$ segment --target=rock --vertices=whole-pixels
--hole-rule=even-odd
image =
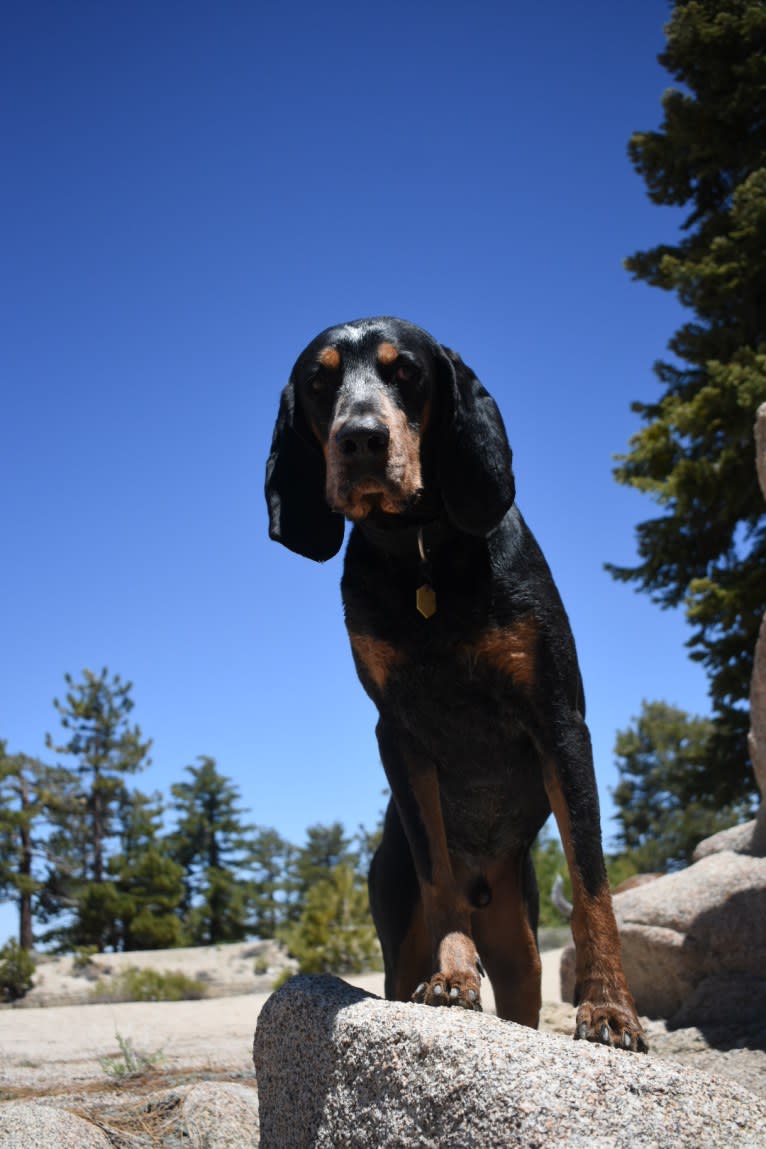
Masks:
[[[67,1111],[52,1109],[39,1104],[15,1102],[0,1107],[0,1149],[74,1149],[111,1149],[112,1143],[97,1126]]]
[[[259,1142],[257,1092],[252,1086],[226,1082],[200,1082],[146,1095],[140,1087],[133,1094],[126,1080],[118,1093],[102,1097],[93,1105],[85,1094],[76,1099],[51,1099],[51,1106],[17,1101],[0,1106],[0,1149],[110,1149],[114,1145],[184,1145],[191,1149],[257,1149]],[[70,1112],[76,1105],[81,1115]]]
[[[564,1145],[572,1149],[673,1145],[675,1149],[761,1149],[766,1141],[766,1103],[736,1085],[650,1058],[544,1034],[481,1014],[382,1001],[329,976],[294,978],[268,1000],[259,1018],[253,1049],[260,1097],[261,1147],[268,1149],[398,1149],[409,1145],[427,1149],[509,1149]]]
[[[757,1038],[755,1044],[762,1049],[766,1049],[766,976],[758,978],[754,976],[717,974],[706,978],[698,984],[690,996],[672,1016],[670,1025],[672,1029],[703,1026],[708,1031],[719,1031],[722,1035],[731,1035],[734,1030],[743,1038],[748,1037]],[[727,1042],[731,1037],[723,1037]]]
[[[183,1134],[187,1138],[190,1149],[256,1149],[259,1143],[258,1132],[258,1100],[256,1092],[252,1088],[230,1083],[203,1083],[193,1085],[186,1094],[182,1103]]]
[[[715,1022],[711,1014],[717,992],[727,991],[720,1008],[728,1016],[729,1027],[741,1026],[744,1033],[753,1020],[753,1006],[746,987],[766,980],[766,859],[726,852],[710,854],[686,869],[614,897],[614,907],[620,933],[625,971],[640,1014],[669,1019],[671,1024],[704,1026]],[[562,999],[572,1002],[574,985],[574,952],[571,948],[561,956]],[[704,989],[708,979],[717,979]]]
[[[563,1002],[574,1004],[575,1000],[575,965],[576,957],[575,948],[572,943],[563,950],[560,963],[560,994]]]
[[[713,854],[725,852],[731,852],[754,856],[763,856],[759,839],[756,835],[757,820],[754,819],[723,830],[701,841],[696,847],[693,853],[693,861],[696,862]]]

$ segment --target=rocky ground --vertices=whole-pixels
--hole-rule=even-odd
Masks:
[[[36,985],[23,1008],[0,1008],[0,1102],[31,1101],[94,1119],[114,1147],[225,1145],[226,1141],[193,1140],[187,1129],[217,1107],[225,1093],[227,1110],[255,1114],[256,1101],[251,1052],[256,1019],[284,962],[277,953],[253,943],[139,954],[99,955],[92,970],[73,969],[71,958],[51,959],[39,967]],[[737,1033],[722,1031],[704,1034],[695,1028],[668,1032],[662,1022],[647,1022],[652,1057],[671,1059],[732,1080],[766,1099],[766,1018],[762,1030],[754,1029],[746,1041]],[[94,985],[117,976],[126,964],[180,972],[204,982],[211,997],[198,1001],[85,1003]],[[572,1034],[575,1010],[560,1001],[558,970],[560,950],[544,954],[544,1007],[541,1028],[549,1032]],[[372,974],[347,979],[364,989],[382,996],[382,975]],[[0,1148],[25,1142],[4,1141],[0,1129]],[[491,995],[485,993],[485,1007],[492,1009]]]

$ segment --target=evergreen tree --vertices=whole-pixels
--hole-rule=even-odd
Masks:
[[[346,836],[343,825],[339,822],[328,824],[317,823],[307,828],[305,844],[293,852],[285,878],[286,908],[286,919],[291,922],[296,922],[303,912],[309,892],[314,884],[328,876],[329,872],[342,862],[348,862],[354,867],[358,859],[351,849],[351,839]]]
[[[124,792],[120,803],[119,818],[119,851],[109,859],[109,871],[119,898],[117,909],[121,950],[168,948],[184,944],[185,938],[179,910],[184,897],[183,868],[168,855],[160,838],[163,808],[160,795],[147,796],[139,791]]]
[[[280,935],[291,953],[299,961],[301,972],[308,973],[329,972],[341,974],[381,967],[380,949],[370,914],[366,883],[348,859],[324,871],[309,889],[298,920],[283,930]]]
[[[372,830],[368,830],[360,824],[354,839],[357,846],[357,868],[362,876],[367,877],[373,857],[381,842],[383,833],[383,815],[381,814],[377,823]]]
[[[232,782],[217,770],[215,758],[201,756],[198,765],[186,767],[191,779],[171,786],[177,821],[175,829],[167,841],[170,854],[183,869],[185,892],[183,903],[187,931],[193,943],[200,944],[239,940],[247,934],[248,903],[252,892],[249,883],[240,877],[245,867],[252,828],[242,822],[238,791]]]
[[[129,724],[129,716],[134,706],[131,696],[132,684],[115,675],[110,678],[106,667],[99,676],[85,669],[82,682],[75,683],[70,675],[64,676],[69,688],[63,703],[53,700],[69,739],[57,745],[49,734],[46,744],[58,754],[74,757],[76,765],[69,771],[78,788],[56,818],[52,840],[62,864],[48,877],[46,910],[49,916],[73,908],[72,920],[53,930],[51,936],[64,946],[95,945],[99,948],[118,945],[115,917],[118,911],[119,894],[107,873],[108,858],[117,832],[118,812],[125,795],[126,777],[148,766],[150,741],[142,741],[140,727]]]
[[[273,938],[286,917],[289,892],[289,875],[293,866],[296,850],[272,828],[258,828],[252,841],[247,860],[247,867],[252,872],[251,917],[251,931],[261,938]]]
[[[19,944],[23,950],[32,950],[34,943],[33,921],[45,887],[46,865],[51,866],[54,860],[48,848],[45,833],[45,821],[61,802],[63,778],[62,772],[24,754],[7,755],[6,743],[0,741],[0,895],[11,898],[16,902],[19,912]]]
[[[721,805],[736,801],[755,789],[747,761],[745,709],[757,631],[766,606],[766,517],[754,467],[753,422],[756,408],[766,395],[766,7],[761,0],[675,0],[660,61],[678,83],[663,95],[664,118],[659,130],[635,132],[628,152],[654,203],[686,209],[679,240],[636,253],[626,263],[635,278],[675,294],[691,315],[670,340],[671,359],[656,363],[655,372],[664,392],[657,401],[632,404],[644,423],[615,472],[618,480],[650,495],[663,513],[637,527],[639,562],[635,567],[610,567],[615,577],[631,581],[665,607],[683,603],[693,628],[688,646],[709,674],[715,726],[703,749],[708,789]]]
[[[327,877],[328,873],[341,863],[352,860],[351,839],[346,836],[343,825],[338,821],[328,825],[318,823],[307,828],[305,845],[299,848],[295,866],[302,893],[306,893],[315,882]]]
[[[106,667],[99,676],[86,669],[82,683],[75,683],[70,675],[65,676],[69,689],[64,704],[54,698],[54,706],[61,716],[61,724],[69,733],[68,741],[57,745],[51,735],[47,735],[46,744],[58,754],[70,755],[76,759],[75,771],[80,780],[87,823],[87,857],[83,859],[83,877],[98,883],[104,878],[108,843],[114,832],[115,811],[125,788],[125,776],[149,766],[148,752],[152,742],[142,742],[140,727],[128,725],[128,717],[134,706],[131,696],[132,684],[122,682],[118,674],[109,679]]]
[[[710,795],[707,783],[707,746],[714,727],[709,719],[694,717],[663,702],[644,702],[640,716],[632,727],[617,734],[615,750],[620,781],[613,793],[618,825],[617,844],[629,854],[634,868],[644,872],[673,870],[690,863],[694,848],[703,838],[740,820],[748,811],[744,806],[722,807]]]

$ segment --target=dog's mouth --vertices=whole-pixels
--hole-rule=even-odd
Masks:
[[[325,450],[327,471],[326,496],[330,507],[354,521],[360,521],[376,510],[393,515],[405,513],[420,497],[423,487],[419,433],[406,422],[403,412],[393,411],[388,419],[380,424],[385,430],[385,434],[344,438],[332,429]]]
[[[362,520],[375,510],[395,515],[405,513],[415,506],[422,493],[420,489],[407,493],[396,483],[380,477],[365,476],[354,480],[349,479],[336,485],[333,491],[328,490],[328,500],[332,508],[355,522]]]

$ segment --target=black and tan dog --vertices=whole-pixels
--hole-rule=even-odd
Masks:
[[[529,849],[552,809],[567,855],[574,895],[572,926],[576,947],[577,1037],[643,1052],[647,1047],[622,970],[618,937],[602,856],[598,801],[580,675],[567,617],[545,560],[515,504],[510,446],[495,402],[461,359],[422,330],[402,320],[376,317],[324,330],[300,355],[282,398],[265,479],[271,537],[298,553],[322,561],[334,555],[342,545],[346,517],[353,522],[341,584],[347,627],[360,680],[379,710],[378,741],[391,792],[383,839],[369,872],[371,905],[385,960],[388,998],[479,1009],[482,966],[492,982],[499,1016],[535,1027],[539,1019],[541,965],[536,942],[537,890]]]

